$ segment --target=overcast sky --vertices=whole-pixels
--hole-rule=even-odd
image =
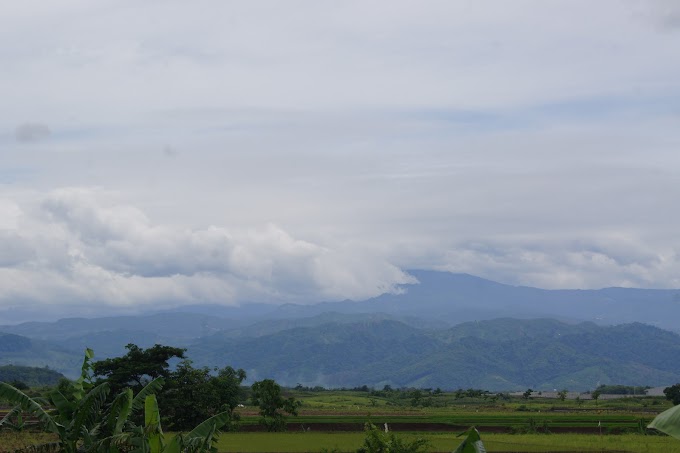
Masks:
[[[121,307],[129,310],[197,303],[298,302],[368,298],[412,281],[407,269],[435,269],[469,273],[506,283],[552,288],[595,288],[613,286],[680,288],[680,3],[675,0],[396,1],[31,1],[2,2],[0,15],[0,308],[40,309],[44,314]]]

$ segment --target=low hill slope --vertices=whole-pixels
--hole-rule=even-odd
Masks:
[[[20,381],[30,387],[52,385],[56,385],[64,376],[64,375],[48,368],[30,367],[14,365],[5,365],[0,367],[0,382],[6,382],[10,383],[16,381]]]
[[[388,384],[395,386],[440,387],[446,389],[475,387],[493,390],[567,388],[571,390],[593,389],[600,383],[618,383],[630,385],[666,385],[680,380],[680,364],[672,358],[680,356],[680,335],[638,323],[611,327],[601,327],[591,323],[571,325],[552,320],[525,320],[501,319],[460,325],[447,330],[429,331],[415,328],[396,321],[384,320],[350,324],[328,324],[320,326],[291,329],[255,338],[226,338],[220,335],[204,338],[190,346],[188,354],[197,364],[212,366],[230,365],[246,369],[251,380],[270,377],[287,385],[320,385],[333,387],[366,385],[378,387]]]
[[[0,333],[0,365],[16,365],[36,367],[46,367],[72,377],[77,373],[82,362],[83,353],[68,350],[61,347],[45,341],[37,340],[18,335],[5,333]]]

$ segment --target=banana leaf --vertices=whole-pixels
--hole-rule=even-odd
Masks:
[[[0,398],[8,401],[13,404],[18,405],[25,411],[36,416],[40,422],[44,425],[46,431],[54,433],[59,433],[62,426],[55,422],[55,421],[42,407],[42,406],[21,391],[10,385],[4,382],[0,382]]]
[[[648,428],[652,428],[662,432],[673,437],[680,439],[680,405],[677,405],[657,415],[648,426]]]

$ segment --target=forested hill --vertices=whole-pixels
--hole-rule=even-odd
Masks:
[[[271,377],[286,385],[318,385],[334,387],[366,385],[378,387],[388,384],[393,386],[440,387],[444,389],[473,387],[494,390],[567,388],[571,390],[591,390],[601,383],[664,385],[680,381],[680,362],[672,359],[680,356],[680,335],[638,323],[611,327],[601,327],[591,323],[572,325],[552,320],[529,320],[499,319],[490,321],[467,323],[449,329],[433,331],[418,329],[396,321],[387,320],[349,324],[328,324],[320,326],[296,328],[254,338],[229,338],[218,336],[204,338],[189,347],[189,355],[198,365],[221,366],[228,364],[246,369],[251,379]]]
[[[82,349],[80,352],[72,351],[46,341],[38,340],[19,335],[4,333],[0,332],[0,365],[17,365],[42,368],[47,367],[58,372],[71,375],[78,370],[82,361]]]
[[[11,365],[0,366],[0,382],[4,382],[13,383],[20,382],[30,387],[52,385],[56,385],[64,375],[48,368],[31,367]]]

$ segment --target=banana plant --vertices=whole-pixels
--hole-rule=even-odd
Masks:
[[[655,429],[680,440],[680,405],[677,405],[657,415],[647,427],[653,429]]]
[[[21,449],[23,453],[217,453],[216,443],[220,428],[231,421],[230,411],[223,412],[204,421],[187,434],[178,434],[167,441],[161,427],[161,417],[155,394],[162,388],[164,381],[161,377],[151,381],[135,396],[129,387],[116,395],[109,405],[105,406],[110,389],[107,382],[97,385],[92,382],[92,350],[87,349],[79,378],[71,384],[66,394],[56,390],[51,393],[48,401],[38,398],[32,398],[10,384],[0,382],[0,400],[5,400],[15,405],[14,409],[0,421],[0,429],[4,426],[12,427],[10,419],[25,412],[37,418],[45,431],[57,435],[56,441]],[[144,426],[138,426],[132,421],[131,416],[144,409]],[[51,404],[54,409],[44,409]]]

